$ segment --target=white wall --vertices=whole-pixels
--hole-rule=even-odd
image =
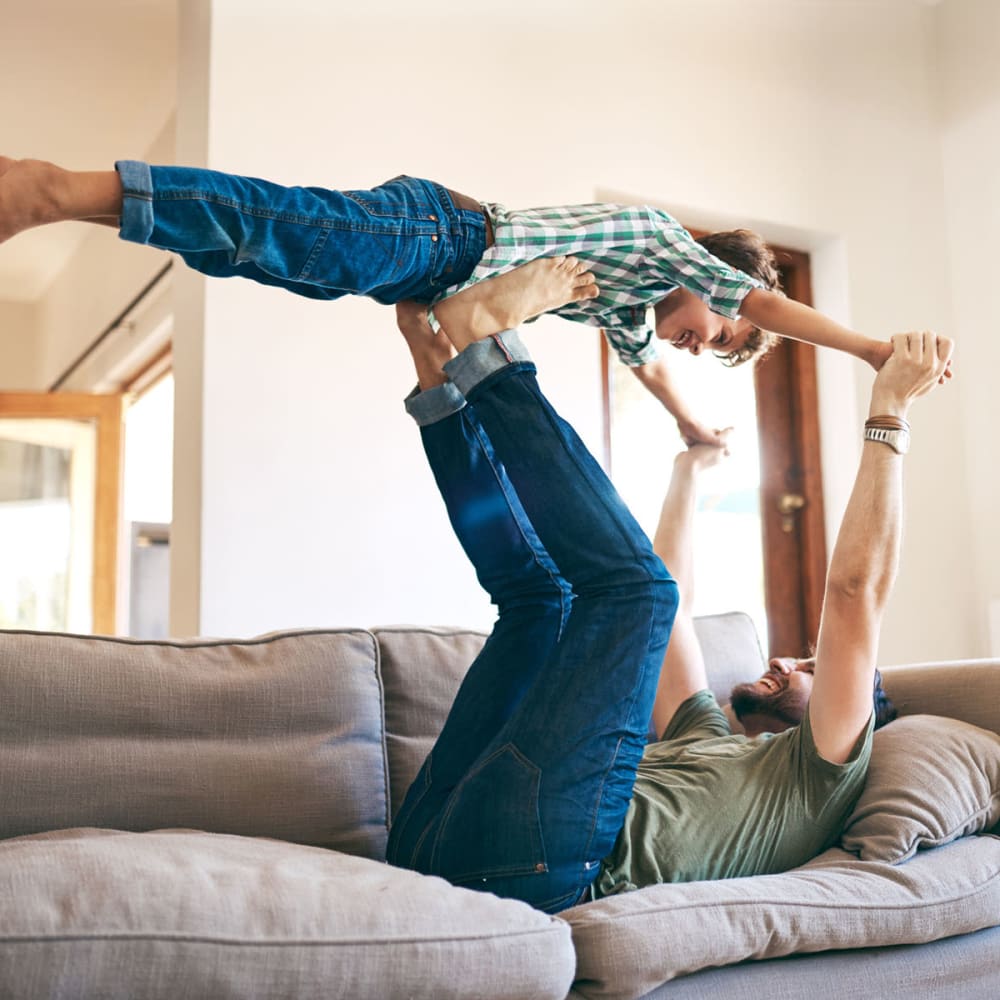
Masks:
[[[177,160],[305,183],[362,188],[401,171],[431,176],[473,195],[521,206],[590,200],[607,190],[668,205],[689,219],[747,224],[813,252],[817,306],[878,336],[912,327],[954,330],[961,343],[955,383],[915,410],[902,575],[883,636],[883,661],[986,654],[988,603],[998,595],[997,471],[982,455],[983,427],[990,427],[998,346],[982,292],[997,213],[997,70],[987,40],[997,37],[997,7],[988,0],[952,0],[933,8],[906,0],[853,3],[824,0],[643,0],[532,3],[516,0],[489,8],[447,0],[336,5],[318,1],[181,0]],[[244,634],[284,626],[408,621],[488,624],[490,611],[452,537],[400,400],[413,381],[389,311],[364,300],[319,304],[241,282],[210,282],[178,274],[174,630]],[[20,310],[14,321],[45,329],[29,356],[2,315],[5,369],[41,388],[163,259],[97,231],[87,249],[88,270],[66,275],[43,310]],[[600,446],[599,352],[589,331],[553,320],[528,331],[547,391],[593,446]],[[839,518],[853,474],[870,375],[852,360],[829,356],[820,370],[828,517]]]
[[[38,352],[38,345],[40,341],[39,322],[39,308],[35,303],[0,301],[0,391],[33,391],[39,384],[40,378]]]
[[[290,182],[362,188],[401,171],[431,176],[468,193],[518,206],[587,200],[607,188],[758,227],[770,236],[793,229],[832,269],[816,277],[822,303],[861,329],[882,336],[909,327],[952,329],[933,45],[936,12],[914,3],[691,2],[538,4],[517,0],[488,10],[447,0],[418,5],[382,0],[345,10],[314,0],[287,0],[279,14],[267,0],[214,0],[209,70],[208,164]],[[388,311],[361,300],[322,305],[239,282],[210,282],[204,290],[202,459],[189,481],[201,478],[199,631],[240,633],[287,625],[397,621],[482,621],[489,615],[458,552],[398,401],[412,381]],[[970,574],[974,530],[965,493],[966,454],[953,444],[969,429],[959,401],[984,374],[970,361],[957,384],[915,410],[903,574],[884,632],[884,660],[974,655],[983,651]],[[544,384],[595,446],[600,441],[597,351],[585,330],[531,331]],[[827,466],[852,468],[870,377],[860,366],[835,359],[824,370]],[[957,485],[942,518],[941,482]],[[846,487],[832,482],[833,511]]]
[[[959,374],[963,384],[963,432],[950,445],[965,454],[969,511],[951,509],[954,486],[946,481],[937,494],[942,522],[968,513],[975,540],[965,565],[974,598],[970,607],[977,650],[1000,653],[1000,480],[995,430],[998,420],[997,382],[1000,377],[1000,338],[993,299],[998,287],[998,238],[1000,234],[1000,62],[996,56],[1000,37],[1000,5],[983,0],[949,0],[938,12],[943,147],[947,209],[947,243],[954,300],[954,328],[961,347]],[[953,580],[945,578],[939,587],[950,600]]]
[[[45,392],[79,359],[82,352],[98,338],[137,294],[163,267],[168,260],[158,251],[123,243],[113,228],[82,223],[68,223],[81,229],[82,237],[80,244],[37,302],[21,305],[31,309],[35,324],[32,338],[24,338],[31,351],[31,382],[19,387]],[[170,161],[174,155],[174,122],[171,116],[148,149],[121,149],[120,156]],[[86,392],[89,386],[69,386]],[[10,375],[4,372],[4,383],[9,382]],[[11,308],[18,304],[6,303]]]

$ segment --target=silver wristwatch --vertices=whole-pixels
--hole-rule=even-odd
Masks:
[[[864,433],[864,439],[886,444],[902,456],[908,452],[910,444],[910,435],[909,430],[901,428],[866,427]]]

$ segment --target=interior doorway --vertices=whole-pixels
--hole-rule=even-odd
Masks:
[[[768,655],[807,655],[817,635],[826,569],[826,550],[814,347],[785,339],[762,364],[732,369],[676,351],[670,357],[687,398],[698,401],[697,413],[717,426],[735,426],[736,434],[732,459],[706,473],[694,527],[698,574],[694,605],[696,615],[739,609],[751,614]],[[672,456],[684,447],[672,418],[609,351],[602,335],[601,352],[605,393],[605,463],[616,485],[646,531],[652,536],[670,473]],[[811,285],[808,254],[774,246],[787,295],[811,306]]]

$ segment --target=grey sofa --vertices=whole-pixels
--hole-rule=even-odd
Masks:
[[[20,632],[0,633],[0,998],[192,999],[375,998],[754,997],[986,997],[1000,993],[1000,838],[987,833],[999,821],[1000,661],[886,669],[886,685],[905,717],[879,733],[891,736],[872,758],[885,763],[874,784],[909,783],[914,741],[929,741],[918,712],[965,719],[942,764],[933,752],[915,784],[947,786],[957,797],[950,811],[872,795],[840,846],[793,873],[723,882],[657,886],[573,908],[558,917],[386,865],[384,853],[389,822],[444,719],[457,684],[484,638],[476,631],[402,628],[288,632],[242,641],[151,642]],[[748,618],[735,613],[698,621],[714,686],[720,691],[761,671],[761,653]],[[933,767],[960,768],[969,755],[979,768],[969,778],[937,780]],[[879,853],[896,849],[902,827],[910,859],[890,864]]]

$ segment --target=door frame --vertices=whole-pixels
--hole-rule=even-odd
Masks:
[[[94,633],[112,634],[116,633],[116,603],[120,517],[123,430],[122,425],[122,395],[116,394],[55,393],[0,393],[0,418],[83,420],[93,422],[96,428],[96,463],[95,478],[92,599],[92,629]]]

